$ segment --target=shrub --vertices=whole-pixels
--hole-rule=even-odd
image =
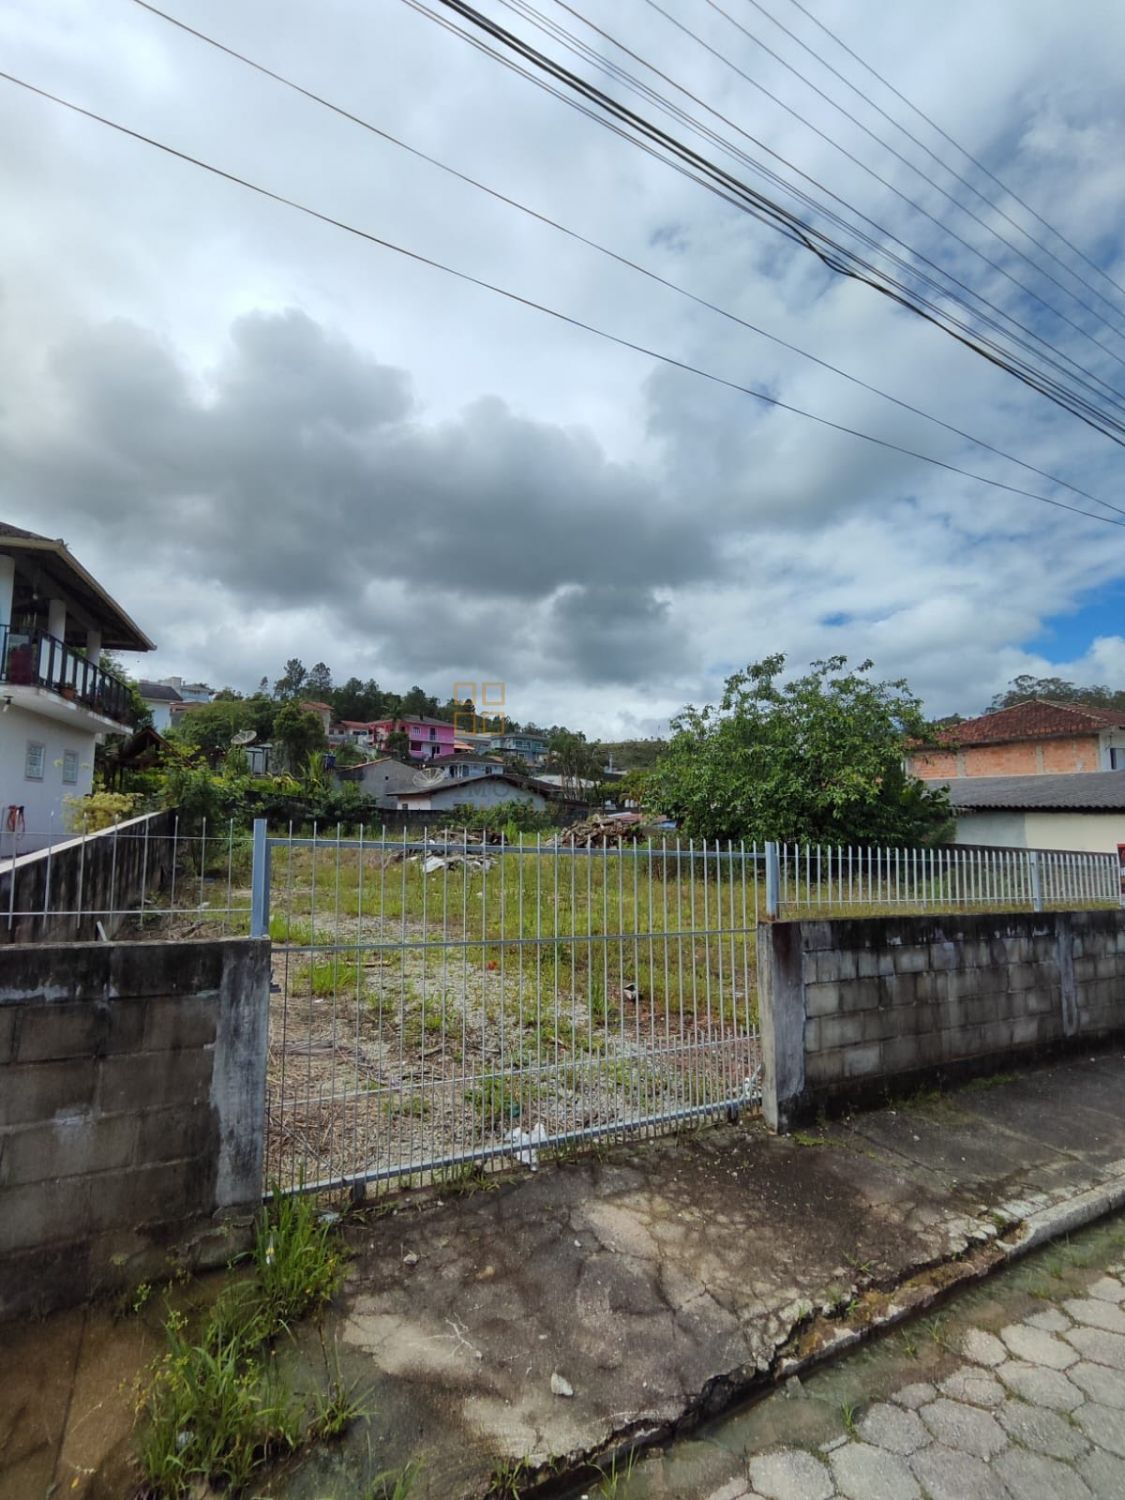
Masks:
[[[139,799],[136,794],[100,790],[83,797],[69,797],[65,798],[67,827],[71,832],[79,833],[93,832],[108,828],[132,815]]]

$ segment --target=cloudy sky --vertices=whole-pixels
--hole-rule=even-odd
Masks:
[[[442,697],[460,680],[504,680],[510,713],[605,735],[657,733],[680,704],[715,697],[725,673],[776,650],[798,665],[831,653],[874,658],[880,676],[906,675],[934,713],[977,710],[1017,672],[1056,672],[1125,686],[1125,533],[872,447],[457,281],[253,194],[0,82],[0,515],[66,540],[160,645],[144,675],[176,673],[249,689],[293,655],[402,689],[417,681]],[[813,257],[394,0],[167,0],[174,14],[413,145],[793,344],[1091,493],[1122,503],[1123,450],[877,293],[826,271]],[[8,0],[0,14],[4,70],[324,213],[736,383],[995,478],[1097,509],[662,287],[281,87],[126,0]],[[738,148],[752,135],[1122,390],[1125,329],[1125,298],[1007,198],[1002,205],[1091,283],[1091,291],[1021,238],[777,28],[774,15],[991,194],[996,189],[785,0],[723,0],[722,8],[1020,245],[1037,263],[1022,261],[732,25],[710,0],[660,0],[720,55],[689,39],[646,0],[577,0],[576,9],[726,118],[689,106]],[[1125,8],[1109,0],[949,0],[939,8],[808,0],[810,9],[1096,263],[1125,286]],[[604,84],[608,82],[500,0],[482,0],[486,12]],[[1103,348],[1019,292],[972,245],[1061,305]],[[552,0],[539,8],[611,59],[644,72]],[[724,58],[793,106],[822,136],[750,85]]]

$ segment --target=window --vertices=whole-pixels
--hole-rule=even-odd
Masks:
[[[78,781],[79,761],[78,751],[66,750],[63,757],[62,782],[68,785],[76,785]]]
[[[1120,770],[1125,769],[1125,749],[1110,747],[1110,768],[1114,770]]]
[[[28,741],[25,758],[25,779],[42,780],[44,776],[46,753],[46,747],[44,743]]]

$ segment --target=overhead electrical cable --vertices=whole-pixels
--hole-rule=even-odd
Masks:
[[[142,9],[236,61],[448,175],[631,270],[698,305],[899,407],[989,452],[1097,504],[1108,504],[1097,496],[994,445],[854,375],[824,359],[768,331],[644,265],[458,169],[300,83],[171,14],[147,0],[133,0]]]
[[[984,475],[811,412],[763,392],[598,327],[579,318],[413,250],[270,189],[134,129],[9,72],[0,69],[0,80],[252,193],[409,260],[486,291],[593,336],[772,407],[812,421],[821,426],[1009,494],[1025,497],[1103,524],[1125,528],[1125,520],[1094,513],[1048,496]],[[1098,501],[1124,517],[1125,512],[1105,501]]]
[[[747,82],[765,95],[914,210],[928,219],[941,231],[1019,289],[1125,369],[1125,360],[1002,265],[986,254],[864,162],[829,134],[815,125],[690,29],[673,17],[654,0],[646,0],[647,4]],[[716,109],[606,30],[598,25],[565,0],[554,0],[555,4],[588,27],[596,34],[731,127],[742,132],[737,123]],[[523,12],[531,9],[525,0],[500,0],[513,9]]]
[[[1090,281],[1011,215],[995,198],[988,195],[898,119],[885,109],[863,89],[788,26],[760,0],[746,0],[759,12],[938,165],[1030,243],[1094,295],[1116,315],[1121,316],[1121,308]],[[1062,234],[1045,220],[1039,221],[1085,262],[1086,257],[1074,249]],[[708,5],[736,25],[729,13],[715,0],[704,0]],[[1001,190],[1015,197],[998,179],[993,178]]]
[[[1090,391],[1097,400],[1105,401],[1107,396],[1093,389],[1093,381],[1104,387],[1111,404],[1124,411],[1120,394],[1099,377],[1091,374],[1066,371],[1052,355],[1034,351],[1036,358],[1062,372],[1072,384],[1067,386],[1053,376],[1012,356],[1010,351],[1000,349],[975,329],[944,309],[938,309],[915,292],[878,270],[830,237],[773,202],[698,153],[590,83],[559,64],[459,0],[437,0],[443,5],[464,15],[471,23],[496,36],[499,41],[583,97],[597,104],[608,113],[672,153],[691,163],[699,171],[721,183],[726,192],[733,192],[751,206],[750,211],[770,220],[788,225],[804,245],[818,255],[830,269],[859,279],[898,302],[932,321],[979,353],[1008,370],[1019,378],[1115,441],[1121,442],[1122,429],[1120,420],[1082,394],[1082,390]],[[413,9],[442,25],[447,23],[419,0],[403,0]],[[477,39],[454,26],[446,28],[479,46]],[[1026,341],[1006,330],[1002,330],[1004,336],[1026,348]],[[1077,371],[1084,371],[1071,356],[1063,354],[1062,358]],[[891,259],[900,260],[893,252],[872,243]],[[1043,345],[1044,339],[1032,330],[1024,328],[1038,342]],[[976,313],[978,317],[997,326],[986,314]],[[948,277],[950,273],[930,262],[939,273]],[[484,46],[484,51],[493,56],[497,55],[493,49]],[[908,267],[927,280],[926,273]],[[789,191],[800,194],[800,190],[787,185]],[[757,167],[769,176],[769,168]],[[551,89],[552,93],[558,98],[557,90]],[[1010,322],[1012,315],[1004,314]],[[1082,389],[1074,391],[1073,384]],[[938,288],[947,294],[946,288]],[[853,229],[852,233],[863,235]],[[737,148],[727,147],[736,152]]]
[[[1110,275],[1007,185],[978,158],[955,140],[950,134],[856,52],[799,0],[789,1],[878,81],[1046,229],[1050,231],[1086,265],[1119,292],[1125,295],[1125,287]]]
[[[1045,277],[1099,323],[1105,323],[1120,338],[1124,331],[1042,266],[922,169],[739,21],[715,0],[704,1],[737,30],[912,172],[1039,275]],[[657,0],[644,0],[649,6],[754,87],[764,93],[782,108],[957,241],[971,250],[1058,316],[1117,358],[1104,344],[1021,281],[971,243],[955,233],[941,220],[843,147],[835,137],[818,127],[666,10]],[[1117,309],[1107,303],[1114,318],[1120,316]]]

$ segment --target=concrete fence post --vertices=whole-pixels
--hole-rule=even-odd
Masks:
[[[255,818],[253,827],[251,898],[251,937],[269,937],[270,879],[270,849],[267,833],[267,821],[263,818]]]
[[[775,919],[779,916],[780,902],[780,878],[779,847],[777,843],[766,841],[765,848],[766,901],[766,913],[768,918]]]
[[[1032,904],[1035,912],[1043,911],[1041,873],[1039,851],[1031,850],[1028,857],[1029,879]]]

